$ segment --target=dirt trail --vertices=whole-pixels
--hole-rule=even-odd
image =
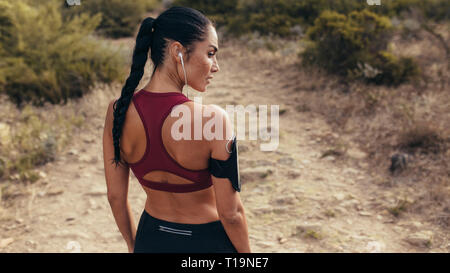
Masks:
[[[367,168],[363,152],[354,147],[350,158],[342,162],[332,157],[319,158],[327,148],[327,141],[334,138],[347,138],[336,134],[320,116],[308,111],[295,111],[299,102],[294,91],[295,87],[290,85],[296,75],[294,54],[280,58],[264,52],[252,54],[233,45],[222,45],[220,59],[221,69],[203,96],[203,103],[208,104],[214,103],[224,107],[228,104],[252,105],[280,105],[280,110],[286,110],[280,117],[280,136],[278,150],[271,152],[261,152],[258,146],[266,141],[240,140],[240,168],[243,185],[241,195],[247,214],[251,244],[253,252],[446,252],[450,250],[447,241],[443,240],[424,247],[424,234],[440,234],[437,229],[409,216],[396,220],[379,202]],[[46,177],[23,189],[24,194],[14,199],[13,206],[6,208],[7,216],[0,221],[0,252],[126,252],[127,248],[115,223],[107,200],[102,155],[102,131],[107,102],[120,94],[120,85],[108,90],[102,90],[85,98],[83,104],[95,103],[95,111],[86,111],[88,126],[73,137],[73,143],[62,156],[55,161],[40,168]],[[129,200],[137,223],[145,201],[145,195],[135,177],[131,172]],[[199,94],[190,88],[189,97]]]

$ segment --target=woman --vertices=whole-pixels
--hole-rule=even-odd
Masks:
[[[227,138],[232,132],[232,125],[226,112],[216,105],[203,105],[189,100],[182,92],[184,85],[188,84],[197,91],[204,92],[213,74],[219,71],[216,54],[219,48],[217,34],[213,23],[197,10],[183,7],[172,7],[155,18],[147,18],[142,22],[136,40],[130,74],[118,99],[110,102],[106,116],[103,143],[105,172],[109,202],[117,225],[131,252],[250,252],[247,224],[242,203],[239,196],[239,181],[236,138]],[[223,137],[211,140],[205,138],[195,139],[191,131],[191,138],[178,140],[172,139],[171,129],[177,119],[170,114],[181,105],[191,113],[195,111],[214,112],[213,118],[223,120]],[[130,167],[148,196],[136,231],[127,196]],[[154,67],[150,82],[142,89],[134,93],[142,77],[149,50]],[[191,128],[198,123],[204,125],[211,119],[190,115]],[[234,160],[235,164],[227,164]]]

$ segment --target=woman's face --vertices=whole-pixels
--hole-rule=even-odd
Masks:
[[[219,67],[216,56],[218,48],[218,39],[216,31],[214,27],[210,25],[208,28],[208,34],[206,39],[202,42],[197,42],[195,45],[195,51],[191,53],[191,55],[188,62],[185,63],[185,67],[187,76],[188,84],[194,89],[203,92],[206,90],[206,86],[209,84],[214,73],[219,71]],[[184,73],[182,76],[184,81]]]

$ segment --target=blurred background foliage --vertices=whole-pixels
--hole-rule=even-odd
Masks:
[[[210,17],[215,19],[219,27],[225,27],[228,33],[237,36],[250,32],[257,31],[263,34],[273,33],[284,37],[289,36],[296,35],[295,26],[299,25],[305,28],[314,24],[316,18],[318,18],[322,12],[329,10],[346,15],[354,11],[359,11],[366,9],[380,15],[391,17],[400,16],[412,9],[416,9],[422,12],[425,17],[436,21],[448,20],[450,13],[450,2],[445,0],[431,0],[427,1],[419,0],[381,0],[383,5],[368,5],[366,0],[228,0],[224,1],[206,0],[174,0],[171,5],[177,5],[193,7],[205,13]]]
[[[450,11],[450,1],[440,0],[423,1],[419,0],[382,0],[380,5],[368,5],[367,0],[233,0],[225,1],[203,0],[174,0],[171,5],[177,5],[193,7],[203,12],[215,21],[218,29],[227,37],[246,37],[251,40],[255,37],[280,37],[284,39],[302,39],[300,44],[306,46],[299,56],[305,66],[314,65],[330,73],[337,74],[348,80],[355,80],[360,79],[368,83],[391,85],[396,85],[417,79],[420,75],[420,68],[412,57],[396,56],[387,48],[395,28],[403,28],[407,32],[410,27],[399,24],[393,25],[391,21],[416,19],[410,17],[412,13],[423,20],[415,23],[419,26],[414,31],[427,27],[426,21],[438,22],[449,19]],[[262,41],[269,48],[277,48],[269,41]],[[448,46],[442,42],[448,53]],[[428,31],[433,31],[429,26]]]
[[[86,13],[92,16],[97,15],[101,15],[101,20],[96,28],[96,32],[103,36],[114,38],[127,37],[132,36],[137,29],[146,12],[152,11],[162,3],[158,0],[135,0],[131,1],[113,0],[91,0],[87,1],[81,1],[79,6],[68,6],[66,1],[63,6],[69,7],[62,9],[64,18],[71,18],[76,15]]]
[[[409,16],[411,10],[419,12],[422,19],[435,21],[448,20],[450,6],[449,1],[437,0],[426,1],[414,0],[383,0],[381,6],[369,6],[366,1],[348,0],[229,0],[225,1],[205,0],[175,0],[171,1],[151,0],[124,1],[114,0],[100,0],[80,1],[80,5],[69,6],[65,0],[26,0],[20,1],[0,0],[0,93],[6,94],[19,106],[25,101],[41,106],[46,102],[54,103],[67,102],[68,98],[81,97],[95,81],[109,83],[115,80],[123,80],[127,59],[105,39],[134,36],[140,22],[151,11],[176,5],[193,7],[203,12],[213,20],[225,39],[236,37],[254,37],[271,40],[262,42],[276,51],[272,41],[275,36],[285,39],[301,39],[300,47],[305,47],[300,56],[304,65],[315,65],[350,80],[362,79],[368,83],[396,85],[409,81],[420,75],[420,70],[414,60],[408,57],[396,56],[387,49],[393,28],[403,26],[390,21]],[[422,22],[418,22],[418,28],[428,26]],[[448,50],[448,45],[441,39],[444,47]]]
[[[302,65],[306,67],[313,65],[349,81],[361,80],[368,84],[397,85],[417,79],[422,73],[417,61],[409,56],[398,56],[391,51],[390,43],[394,33],[399,30],[408,40],[422,30],[429,32],[445,50],[448,59],[450,52],[446,38],[434,30],[433,23],[448,22],[450,11],[450,0],[381,0],[382,6],[369,6],[365,0],[143,0],[130,1],[110,0],[80,0],[80,5],[69,6],[65,0],[0,0],[0,95],[5,95],[22,111],[29,104],[36,106],[64,103],[87,94],[95,83],[123,82],[129,68],[130,52],[119,49],[112,40],[124,37],[134,38],[141,21],[151,13],[154,18],[161,11],[172,6],[187,6],[200,10],[215,22],[222,40],[236,38],[241,42],[248,40],[247,45],[257,47],[262,45],[273,51],[277,50],[277,38],[284,43],[294,44]],[[4,133],[4,139],[10,139],[8,146],[3,145],[0,154],[0,177],[11,171],[20,171],[52,159],[58,143],[64,143],[61,132],[82,123],[76,113],[60,119],[59,130],[38,121],[46,114],[7,123],[0,121],[0,131]],[[59,122],[49,121],[54,126]]]
[[[37,2],[29,0],[20,1],[0,0],[0,19],[1,23],[0,50],[0,92],[8,95],[11,100],[19,106],[24,102],[30,102],[41,107],[46,102],[54,103],[67,102],[68,98],[80,97],[89,90],[89,87],[97,81],[108,82],[123,78],[124,60],[116,50],[94,35],[94,31],[101,21],[101,15],[90,16],[84,13],[65,19],[61,14],[60,1],[54,0]]]
[[[387,51],[392,32],[392,24],[387,17],[377,15],[367,10],[351,12],[348,16],[332,11],[325,11],[316,19],[314,25],[307,30],[307,48],[300,54],[305,65],[317,65],[329,72],[353,79],[358,78],[379,84],[396,85],[418,76],[421,70],[411,57],[397,57]]]

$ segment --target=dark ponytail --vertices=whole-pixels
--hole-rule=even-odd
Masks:
[[[113,163],[117,165],[122,163],[120,153],[120,140],[125,119],[126,113],[133,97],[135,90],[143,76],[144,72],[144,68],[148,57],[149,49],[151,49],[151,58],[154,65],[153,74],[158,66],[161,65],[164,59],[164,52],[167,45],[167,39],[180,42],[187,50],[187,60],[189,60],[189,53],[193,51],[192,46],[194,42],[200,41],[204,41],[206,37],[208,25],[213,25],[211,21],[200,12],[194,9],[183,7],[172,7],[159,15],[157,19],[149,17],[143,20],[137,35],[135,47],[133,53],[131,69],[130,74],[122,90],[120,98],[113,104],[114,113],[114,117],[112,133],[114,148],[114,156]]]

